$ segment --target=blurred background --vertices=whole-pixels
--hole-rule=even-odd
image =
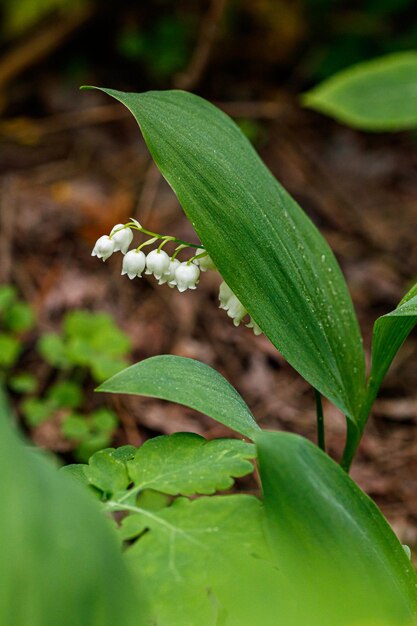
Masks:
[[[412,0],[366,0],[334,3],[330,0],[165,0],[102,2],[84,0],[1,0],[0,113],[0,376],[6,384],[20,423],[35,443],[59,454],[63,461],[85,460],[92,451],[111,444],[139,444],[152,435],[186,429],[210,437],[230,435],[225,428],[192,411],[151,399],[105,397],[93,392],[95,385],[128,364],[156,354],[171,353],[196,358],[218,369],[241,393],[264,428],[292,430],[315,440],[315,410],[312,389],[289,367],[265,337],[255,337],[248,328],[235,328],[217,303],[219,276],[209,272],[203,275],[198,289],[181,294],[146,277],[132,281],[120,276],[120,254],[103,263],[89,255],[96,239],[133,215],[149,230],[197,241],[172,192],[155,169],[134,120],[124,108],[99,92],[78,91],[83,83],[131,91],[174,88],[190,89],[215,103],[236,120],[276,176],[321,229],[341,263],[357,309],[368,355],[374,318],[393,309],[417,275],[416,133],[370,134],[357,132],[301,107],[299,94],[333,73],[356,62],[389,52],[417,48],[417,18]],[[417,545],[417,343],[415,335],[407,341],[384,384],[351,474],[384,511],[404,544]],[[330,454],[338,458],[344,442],[344,419],[329,403],[324,404]]]

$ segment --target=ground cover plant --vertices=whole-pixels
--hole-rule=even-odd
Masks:
[[[0,373],[4,385],[13,394],[19,411],[28,429],[32,431],[53,420],[57,421],[65,450],[74,454],[78,461],[85,461],[96,451],[111,444],[119,422],[115,411],[104,405],[89,409],[87,405],[87,390],[128,366],[131,345],[128,336],[118,328],[111,316],[105,313],[96,313],[85,310],[76,310],[64,315],[61,332],[42,332],[36,342],[36,358],[40,360],[38,367],[49,365],[47,380],[40,384],[36,376],[26,368],[22,357],[28,350],[28,332],[37,330],[35,316],[29,305],[17,296],[16,290],[8,285],[0,287],[0,352],[1,356]]]
[[[87,463],[63,469],[84,484],[107,514],[117,512],[116,534],[124,545],[124,559],[118,552],[105,519],[67,478],[58,479],[39,459],[24,454],[4,422],[5,460],[17,458],[24,485],[40,499],[27,498],[31,516],[39,515],[38,507],[50,504],[38,481],[41,472],[51,496],[58,498],[68,490],[67,510],[72,505],[90,520],[95,516],[99,532],[87,552],[88,565],[94,563],[95,551],[107,560],[108,579],[101,574],[94,587],[83,579],[72,584],[73,598],[65,598],[71,621],[59,623],[109,623],[115,616],[122,624],[236,624],[407,625],[417,622],[417,578],[407,554],[374,504],[361,492],[347,474],[369,416],[370,409],[390,363],[417,320],[417,285],[412,287],[395,310],[375,322],[371,371],[367,377],[359,328],[347,287],[333,254],[314,225],[268,171],[237,127],[220,111],[198,97],[180,91],[130,94],[106,90],[134,112],[155,162],[176,193],[201,242],[194,244],[149,231],[136,221],[120,224],[98,241],[92,254],[105,259],[119,249],[123,255],[122,272],[133,279],[146,269],[161,283],[183,291],[197,286],[201,269],[216,268],[224,279],[219,302],[236,324],[245,321],[257,333],[262,331],[317,392],[318,447],[293,434],[262,432],[242,398],[218,372],[195,360],[167,355],[151,358],[118,373],[99,387],[104,392],[149,395],[191,406],[226,425],[250,441],[224,439],[209,441],[187,432],[155,438],[137,449],[132,446],[98,451]],[[339,466],[326,455],[321,395],[328,397],[346,416],[347,431],[345,451]],[[234,479],[252,473],[254,458],[259,472],[263,497],[248,494],[216,495],[232,486]],[[66,521],[61,518],[53,524],[48,546],[51,555],[65,549],[58,540]],[[6,620],[10,613],[10,587],[3,588],[0,597]],[[135,229],[150,238],[129,251]],[[86,588],[96,601],[88,608],[80,599]],[[35,563],[44,549],[27,548]],[[142,249],[146,243],[159,245],[145,257]],[[90,536],[88,528],[80,530],[80,546]],[[177,258],[189,247],[197,249],[180,262]],[[5,516],[4,529],[9,531],[14,520]],[[169,255],[162,249],[174,245],[177,249]],[[12,506],[16,494],[4,494]],[[38,623],[47,623],[40,608]]]

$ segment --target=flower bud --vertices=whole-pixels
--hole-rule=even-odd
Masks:
[[[215,270],[216,268],[210,256],[207,254],[205,249],[201,248],[200,248],[196,250],[196,255],[206,253],[206,255],[200,258],[195,259],[194,262],[195,263],[200,266],[200,270],[204,272],[208,270]]]
[[[122,271],[121,274],[123,275],[127,274],[130,280],[136,277],[140,277],[145,267],[146,261],[146,257],[144,253],[140,250],[131,250],[126,253],[123,259]]]
[[[188,289],[196,289],[196,284],[198,281],[200,275],[200,271],[198,267],[193,263],[187,262],[183,262],[178,265],[175,271],[175,277],[176,285],[179,291],[182,292]]]
[[[159,286],[160,285],[167,283],[169,287],[173,287],[176,286],[175,273],[176,268],[180,265],[180,261],[177,259],[171,259],[170,262],[169,269],[168,267],[168,272],[161,277],[158,282]]]
[[[103,262],[107,260],[111,256],[115,249],[115,244],[109,236],[103,234],[97,241],[94,247],[91,255],[96,256],[103,259]]]
[[[158,281],[164,275],[168,273],[170,264],[170,258],[167,253],[162,250],[153,250],[146,256],[146,274],[153,274]]]
[[[111,238],[115,245],[114,251],[120,251],[124,254],[126,254],[131,243],[133,238],[133,234],[130,228],[124,226],[124,224],[118,224],[114,226],[110,234],[110,238]]]

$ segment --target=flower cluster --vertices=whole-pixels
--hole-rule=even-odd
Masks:
[[[114,226],[109,235],[103,235],[97,241],[91,254],[105,261],[115,252],[121,251],[123,258],[121,275],[127,275],[131,280],[137,277],[141,278],[143,273],[154,276],[157,280],[159,285],[166,284],[172,288],[176,287],[180,292],[190,289],[195,289],[199,281],[201,272],[217,269],[205,249],[169,236],[165,236],[145,230],[138,221],[131,218],[127,224],[118,224]],[[226,283],[221,282],[219,294],[220,308],[224,309],[229,317],[233,319],[234,326],[238,326],[247,315],[247,311]],[[133,240],[133,230],[137,230],[142,233],[151,237],[136,248],[128,249]],[[177,259],[177,254],[186,248],[195,248],[195,254],[187,260],[182,262]],[[250,316],[246,326],[252,329],[255,335],[261,334],[261,330]],[[171,257],[161,248],[169,243],[178,243]],[[160,242],[157,248],[152,250],[146,255],[141,249],[153,243]]]

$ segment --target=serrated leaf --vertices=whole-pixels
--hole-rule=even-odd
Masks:
[[[340,72],[325,81],[304,95],[303,102],[306,106],[315,109],[355,128],[373,131],[394,131],[417,127],[417,52],[411,51],[392,54],[358,64]]]
[[[127,106],[138,122],[149,149],[158,167],[175,192],[198,235],[224,279],[262,330],[288,361],[303,377],[354,420],[362,400],[364,385],[364,357],[358,325],[346,284],[331,250],[312,222],[272,175],[234,122],[214,106],[192,94],[179,91],[152,92],[135,94],[103,89],[107,93]]]
[[[243,476],[253,471],[253,466],[248,459],[254,458],[256,454],[254,445],[242,441],[230,439],[220,439],[209,441],[198,435],[190,433],[176,433],[172,435],[156,437],[144,443],[137,451],[134,459],[128,462],[128,473],[135,486],[141,489],[150,489],[171,495],[177,495],[212,494],[219,490],[229,489],[234,483],[234,478]]]
[[[376,396],[382,381],[398,351],[417,322],[417,282],[403,298],[396,309],[389,313],[377,319],[374,325],[372,345],[372,362],[371,373],[368,385],[367,406],[370,408]]]
[[[400,543],[376,506],[334,461],[306,439],[287,433],[265,433],[257,437],[258,456],[270,539],[280,566],[285,573],[285,586],[289,597],[302,597],[304,615],[312,615],[308,622],[300,620],[299,624],[339,626],[350,624],[377,624],[383,626],[396,626],[414,624],[417,617],[417,576]],[[326,598],[318,612],[318,598]]]
[[[205,497],[192,501],[179,498],[169,507],[156,512],[144,511],[135,515],[131,530],[149,529],[126,553],[126,558],[141,588],[145,588],[152,599],[152,617],[159,626],[187,625],[210,626],[217,624],[228,626],[252,626],[257,623],[263,626],[278,626],[281,615],[279,582],[282,577],[269,558],[269,550],[265,542],[262,524],[263,517],[261,503],[251,495]],[[284,622],[285,626],[297,626]]]
[[[125,463],[117,458],[113,454],[114,449],[107,449],[96,452],[89,460],[89,464],[84,469],[85,474],[90,484],[101,490],[107,495],[111,495],[126,489],[129,483],[129,479],[126,469]]]
[[[259,428],[246,404],[234,388],[214,369],[193,359],[169,355],[163,355],[149,358],[126,369],[105,382],[99,387],[98,391],[150,396],[174,402],[185,405],[209,416],[250,439],[258,432]]]
[[[72,480],[56,471],[55,467],[39,454],[35,454],[19,440],[11,425],[11,418],[6,409],[3,397],[0,392],[0,497],[2,505],[0,524],[1,583],[0,588],[0,623],[5,626],[112,626],[117,623],[126,626],[144,626],[148,624],[146,613],[146,600],[132,583],[131,577],[121,557],[114,532],[101,514],[97,504]],[[17,596],[17,589],[25,592]]]

